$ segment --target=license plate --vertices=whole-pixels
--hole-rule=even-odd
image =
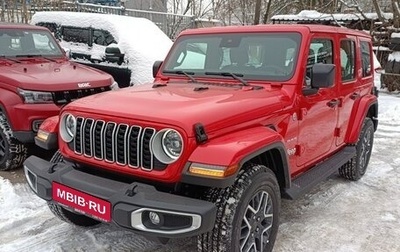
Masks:
[[[71,188],[55,182],[52,182],[52,194],[53,200],[73,209],[78,212],[87,215],[104,222],[111,222],[111,203],[102,199],[93,196]]]

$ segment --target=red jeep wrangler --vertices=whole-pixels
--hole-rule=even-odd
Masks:
[[[337,171],[346,179],[357,180],[365,173],[371,154],[374,132],[377,128],[378,102],[373,83],[373,55],[370,37],[364,33],[342,28],[317,25],[259,25],[261,26],[208,28],[184,31],[175,42],[165,61],[154,63],[155,83],[81,99],[63,107],[58,128],[56,118],[50,119],[42,130],[49,136],[59,134],[59,152],[48,162],[33,156],[24,163],[27,181],[34,192],[47,201],[52,212],[63,221],[87,227],[106,221],[146,236],[169,238],[198,235],[198,251],[271,251],[277,234],[281,197],[295,199]],[[40,140],[46,142],[46,136]]]
[[[109,90],[114,81],[111,76],[94,69],[70,62],[50,32],[45,28],[28,25],[1,23],[0,28],[0,170],[10,170],[21,166],[27,155],[27,144],[32,143],[41,123],[48,117],[59,114],[60,108],[67,103],[77,98],[104,91]]]

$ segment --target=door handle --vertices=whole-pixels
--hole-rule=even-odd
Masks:
[[[339,105],[339,100],[337,99],[333,99],[326,104],[331,108],[333,108]]]
[[[352,93],[350,97],[352,100],[356,100],[359,96],[360,98],[360,94],[355,92],[353,94]]]

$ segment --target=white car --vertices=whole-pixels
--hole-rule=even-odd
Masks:
[[[32,17],[31,24],[44,26],[54,33],[55,37],[60,40],[60,44],[69,54],[72,59],[80,63],[89,65],[110,73],[118,83],[120,87],[124,87],[148,82],[153,80],[152,72],[152,68],[154,61],[163,60],[171,47],[172,42],[165,33],[158,28],[158,26],[148,19],[107,14],[76,12],[37,12]]]

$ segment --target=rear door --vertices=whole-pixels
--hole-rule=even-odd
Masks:
[[[339,64],[341,67],[339,88],[339,92],[341,103],[339,107],[339,112],[338,123],[335,131],[336,133],[336,144],[338,147],[344,144],[345,135],[349,126],[352,111],[354,105],[357,101],[365,92],[364,87],[368,86],[373,81],[372,66],[372,47],[370,42],[367,38],[360,40],[354,36],[344,35],[340,35],[340,53]]]

